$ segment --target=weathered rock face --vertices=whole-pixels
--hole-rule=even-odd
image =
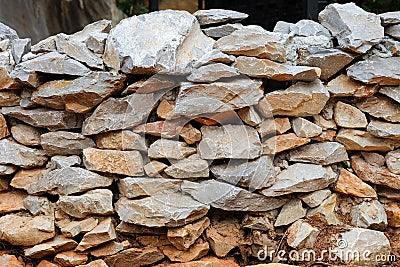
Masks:
[[[160,192],[178,192],[180,188],[182,181],[180,180],[158,178],[132,177],[128,177],[119,181],[118,186],[120,191],[122,195],[129,199],[132,199],[143,196],[152,196]]]
[[[205,25],[218,23],[222,23],[240,21],[247,18],[248,16],[247,14],[235,11],[230,10],[218,9],[212,9],[208,10],[200,10],[196,11],[193,15],[196,16],[197,20],[199,21],[200,25]]]
[[[206,82],[204,83],[212,82],[225,78],[236,77],[234,76],[239,76],[239,75],[238,71],[231,67],[221,63],[217,63],[213,64],[209,64],[205,66],[199,67],[198,69],[194,69],[191,74],[186,79],[192,82]]]
[[[372,151],[377,151],[386,152],[392,150],[399,145],[399,141],[381,138],[376,137],[369,133],[360,130],[346,129],[341,129],[337,135],[336,140],[341,143],[345,146],[347,150]]]
[[[396,102],[389,98],[381,96],[375,96],[362,100],[357,103],[357,107],[361,110],[369,114],[374,117],[383,119],[390,122],[400,122],[400,105]]]
[[[386,228],[387,224],[387,218],[385,210],[382,204],[378,200],[374,200],[369,202],[366,201],[356,206],[352,207],[350,215],[352,216],[352,225],[362,228],[377,229],[382,229]]]
[[[335,78],[330,81],[327,85],[327,89],[332,96],[339,97],[353,96],[356,97],[369,97],[378,91],[378,85],[367,85],[356,81],[346,75],[342,74]]]
[[[34,167],[43,166],[47,161],[46,153],[42,150],[30,148],[7,139],[2,139],[0,142],[0,164],[11,164],[25,168],[30,168]]]
[[[298,162],[311,163],[325,165],[330,165],[334,163],[345,161],[349,159],[346,150],[344,146],[339,143],[335,142],[325,142],[323,143],[317,143],[306,145],[291,151],[290,154],[290,161]]]
[[[336,103],[335,108],[334,119],[337,125],[344,128],[364,128],[368,125],[367,119],[364,113],[359,110],[355,107],[340,101]]]
[[[362,197],[377,198],[377,194],[373,188],[369,185],[363,182],[360,178],[348,171],[344,169],[342,169],[339,176],[334,188],[335,191],[348,195],[352,195],[358,197]]]
[[[95,143],[90,139],[78,133],[69,132],[61,131],[51,132],[44,134],[40,136],[41,143],[40,143],[44,150],[48,156],[63,155],[71,155],[78,154],[78,155],[82,153],[83,149],[95,146]]]
[[[120,70],[125,73],[151,73],[162,72],[185,73],[190,72],[190,65],[213,47],[213,40],[207,37],[201,32],[199,24],[194,16],[185,11],[177,11],[167,10],[133,17],[122,20],[116,27],[111,30],[106,43],[104,58],[105,63],[116,70]],[[162,29],[156,25],[165,25]],[[127,36],[135,36],[134,40]]]

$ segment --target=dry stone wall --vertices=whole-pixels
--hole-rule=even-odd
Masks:
[[[30,39],[20,39],[13,29],[0,23],[0,215],[1,266],[108,266],[112,267],[161,266],[189,267],[196,266],[246,266],[281,261],[266,266],[290,266],[283,263],[300,265],[315,261],[339,265],[379,266],[393,264],[399,255],[398,228],[400,224],[400,45],[400,12],[373,15],[351,3],[329,5],[319,14],[319,23],[304,19],[295,24],[279,21],[272,33],[256,25],[243,26],[240,22],[247,14],[226,10],[202,10],[195,13],[168,10],[127,18],[113,27],[108,20],[98,21],[71,35],[61,33],[31,45]],[[279,252],[312,250],[317,258],[280,258]],[[324,249],[332,252],[329,257],[323,254]]]

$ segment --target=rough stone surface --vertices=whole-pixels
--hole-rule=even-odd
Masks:
[[[17,256],[6,254],[2,254],[4,255],[0,256],[0,265],[10,267],[24,267],[24,264],[19,261],[16,257]]]
[[[186,179],[187,177],[194,178],[205,178],[209,177],[209,163],[205,160],[201,159],[198,155],[193,155],[188,158],[175,162],[170,166],[163,171],[168,175],[174,178],[182,179]]]
[[[331,165],[331,164],[349,160],[346,149],[342,144],[335,142],[324,142],[322,143],[315,143],[306,145],[291,151],[290,154],[290,161],[298,162],[311,163],[325,165]]]
[[[219,50],[218,49],[214,49],[212,50],[207,52],[199,59],[196,62],[193,67],[198,68],[205,65],[213,63],[220,63],[229,64],[235,61],[235,57],[223,53]]]
[[[200,258],[208,254],[209,249],[209,245],[208,241],[203,243],[197,243],[191,246],[188,250],[184,251],[176,249],[174,246],[167,246],[163,247],[163,252],[171,261],[176,262],[189,262]]]
[[[76,248],[75,251],[80,252],[82,252],[90,248],[94,247],[112,240],[116,238],[116,235],[115,228],[110,217],[108,217],[101,222],[92,230],[84,235],[81,241]]]
[[[95,144],[91,139],[86,137],[81,134],[77,133],[62,131],[58,131],[56,132],[51,132],[43,134],[40,137],[41,143],[40,143],[44,150],[48,156],[63,155],[73,155],[78,154],[78,155],[82,153],[83,149],[96,146]]]
[[[67,252],[62,252],[57,254],[54,258],[54,260],[55,262],[60,264],[63,266],[75,266],[86,263],[88,259],[88,256],[84,254],[80,254],[73,251],[65,251]]]
[[[26,193],[25,193],[21,191],[16,191],[12,192],[5,192],[0,193],[0,213],[2,214],[19,211],[24,210],[25,210],[23,203],[24,198],[26,197]]]
[[[40,145],[40,143],[41,131],[34,127],[28,125],[22,124],[17,124],[11,127],[11,133],[14,139],[18,142],[24,145],[29,146],[36,146]]]
[[[208,83],[216,81],[225,78],[229,78],[237,76],[239,76],[239,72],[235,69],[227,65],[220,63],[216,63],[214,64],[209,64],[205,66],[199,67],[198,69],[194,69],[191,73],[187,78],[188,81],[199,83],[203,82]]]
[[[318,135],[322,134],[322,128],[319,126],[305,119],[299,117],[297,118],[292,119],[291,124],[293,130],[298,137],[306,138],[310,138],[318,136]]]
[[[377,198],[377,194],[375,190],[369,185],[368,184],[363,182],[359,177],[345,169],[341,169],[340,174],[336,183],[334,186],[335,191],[346,195],[350,195],[358,197],[369,198]]]
[[[25,168],[30,168],[35,167],[42,166],[46,163],[47,159],[43,150],[36,149],[30,148],[7,139],[2,139],[0,142],[0,164],[10,164],[18,166]]]
[[[351,105],[338,101],[335,106],[334,115],[334,119],[337,125],[341,127],[348,128],[364,128],[366,127],[368,123],[365,114],[355,107]]]
[[[134,248],[128,249],[116,254],[106,258],[105,261],[108,267],[125,267],[136,266],[140,267],[143,266],[147,266],[157,262],[163,259],[164,255],[157,248],[149,247],[144,248]]]
[[[385,158],[386,160],[386,164],[390,172],[391,172],[395,174],[400,174],[400,150],[396,150],[388,152]]]
[[[147,151],[147,146],[144,137],[138,134],[128,130],[121,131],[117,131],[100,134],[95,137],[96,144],[98,148],[106,149],[125,150],[132,150]]]
[[[284,151],[293,149],[306,144],[310,142],[311,141],[309,138],[305,138],[299,137],[293,133],[289,133],[287,134],[279,135],[273,136],[273,137],[266,140],[263,144],[263,154],[268,154],[273,155]]]
[[[335,97],[345,97],[349,96],[360,97],[370,97],[378,91],[378,84],[372,85],[367,85],[356,81],[346,75],[342,74],[328,82],[326,87],[330,94]]]
[[[169,228],[167,235],[168,239],[176,248],[180,250],[184,250],[188,249],[191,245],[195,243],[197,239],[201,236],[205,229],[210,225],[210,221],[208,217],[205,217],[197,221],[179,228]]]
[[[171,140],[163,139],[159,139],[150,145],[148,152],[148,156],[151,158],[162,159],[160,158],[175,159],[182,159],[196,153],[196,148],[190,147],[184,142],[182,142]]]
[[[201,25],[205,25],[219,23],[224,23],[236,21],[240,21],[248,17],[248,15],[244,13],[231,10],[221,9],[211,9],[209,10],[200,10],[196,11],[193,15],[196,17],[200,24]]]
[[[204,28],[203,31],[207,36],[214,38],[219,38],[224,37],[229,35],[235,31],[243,28],[243,25],[239,23],[236,23],[232,24],[225,24],[218,26]]]
[[[345,146],[347,150],[370,151],[375,151],[386,152],[394,149],[394,147],[399,145],[399,141],[381,138],[376,137],[369,133],[364,131],[351,129],[341,129],[337,135],[336,140],[341,143]]]
[[[300,198],[303,202],[309,206],[309,207],[314,208],[320,205],[326,199],[332,195],[331,191],[328,189],[323,189],[325,190],[320,190],[313,192],[299,195],[298,198]]]
[[[385,95],[391,98],[397,102],[398,103],[400,103],[400,98],[399,87],[389,86],[385,86],[387,87],[381,87],[381,89],[379,91],[380,93]]]
[[[56,236],[51,240],[46,242],[24,250],[26,256],[33,258],[41,258],[45,257],[49,255],[55,254],[61,251],[63,251],[73,249],[77,246],[77,242],[72,239],[66,238],[62,236]]]
[[[308,248],[312,248],[320,232],[318,228],[314,227],[307,222],[303,220],[298,220],[288,228],[288,234],[287,241],[289,246],[296,249]]]
[[[365,161],[370,164],[375,166],[380,167],[384,166],[385,162],[385,157],[378,153],[372,152],[361,152],[361,154]]]
[[[400,122],[400,105],[396,102],[389,98],[381,96],[373,96],[362,100],[357,103],[357,107],[361,110],[369,114],[374,117],[383,119],[390,122]]]
[[[284,205],[281,210],[278,216],[274,225],[274,226],[278,227],[281,226],[288,225],[306,216],[307,212],[307,209],[303,208],[301,199],[293,199]]]
[[[350,214],[352,218],[352,224],[357,227],[363,228],[376,229],[384,229],[387,225],[387,218],[385,210],[383,206],[380,202],[376,200],[369,201],[371,202],[366,201],[356,206],[352,207]]]
[[[127,198],[132,199],[139,197],[146,196],[152,196],[160,192],[178,192],[180,188],[182,181],[178,180],[171,179],[157,178],[131,177],[119,180],[118,186],[121,194]]]
[[[377,137],[392,139],[396,140],[400,140],[400,125],[398,124],[385,122],[376,120],[372,120],[368,125],[367,127],[367,131],[373,135]]]

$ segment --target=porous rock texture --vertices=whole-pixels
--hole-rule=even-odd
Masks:
[[[353,4],[331,4],[322,11],[318,22],[303,20],[295,24],[279,22],[272,33],[254,25],[244,26],[240,23],[248,14],[222,9],[199,11],[192,15],[185,11],[162,11],[126,18],[113,28],[108,20],[98,21],[71,35],[58,34],[33,45],[6,25],[0,23],[0,215],[0,266],[211,267],[310,265],[315,259],[291,258],[285,261],[265,251],[313,249],[317,256],[322,251],[337,251],[337,257],[318,259],[318,265],[397,266],[395,259],[400,257],[400,191],[400,71],[399,44],[392,30],[400,26],[400,13],[371,14]],[[348,257],[352,255],[369,252],[369,259]]]

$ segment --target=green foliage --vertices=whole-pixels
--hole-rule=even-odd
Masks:
[[[366,0],[362,1],[361,7],[368,11],[375,13],[381,13],[400,10],[400,0]]]
[[[143,4],[143,1],[139,0],[116,0],[118,8],[124,12],[127,16],[131,16],[141,14],[146,13],[149,11],[147,7]]]

